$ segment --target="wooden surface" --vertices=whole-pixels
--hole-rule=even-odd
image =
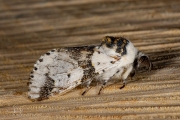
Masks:
[[[180,42],[180,0],[101,0],[14,0],[0,0],[0,119],[74,119],[124,119],[154,119],[180,119]],[[67,46],[95,45],[100,43],[101,38],[106,35],[123,36],[131,40],[138,49],[149,55],[153,63],[154,67],[150,73],[146,72],[139,72],[133,80],[128,79],[128,85],[122,90],[117,89],[122,85],[121,82],[108,86],[103,90],[101,95],[97,95],[97,91],[99,90],[99,86],[95,86],[84,96],[80,96],[84,89],[79,87],[64,95],[57,95],[41,102],[32,102],[27,99],[27,88],[26,84],[28,80],[30,71],[31,71],[36,60],[47,51],[51,49]]]

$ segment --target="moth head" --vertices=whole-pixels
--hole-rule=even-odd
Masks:
[[[138,52],[136,58],[134,62],[134,68],[137,69],[141,67],[144,67],[150,71],[152,68],[152,64],[148,56],[140,52]]]
[[[103,38],[101,44],[101,46],[105,49],[114,51],[115,54],[119,54],[123,55],[127,53],[126,48],[126,47],[129,42],[128,40],[122,37],[115,37],[111,36],[107,36]]]

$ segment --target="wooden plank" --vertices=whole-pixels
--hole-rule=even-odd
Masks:
[[[24,1],[20,0],[0,0],[0,89],[0,119],[159,119],[180,119],[180,72],[179,74],[180,66],[180,29],[180,0],[157,0],[159,1],[146,0],[142,1],[138,0],[82,0],[56,0],[46,1],[28,0]],[[26,84],[30,73],[36,60],[47,51],[51,49],[67,46],[96,45],[100,43],[101,38],[106,35],[123,36],[131,40],[138,49],[149,55],[154,65],[153,69],[150,73],[142,71],[137,74],[133,80],[128,79],[128,84],[124,89],[120,90],[121,82],[106,87],[103,91],[101,95],[97,95],[100,85],[94,86],[85,96],[81,96],[83,88],[79,87],[62,96],[58,95],[51,97],[50,99],[39,102],[32,102],[27,99],[27,90],[28,88]]]

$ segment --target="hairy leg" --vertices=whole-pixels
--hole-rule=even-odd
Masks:
[[[128,66],[128,67],[122,75],[123,83],[123,85],[119,88],[121,89],[125,87],[126,85],[126,80],[127,78],[130,74],[133,69],[133,66],[132,65]]]

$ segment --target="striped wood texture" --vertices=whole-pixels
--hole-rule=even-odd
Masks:
[[[94,120],[99,119],[148,119],[180,119],[180,30],[180,0],[0,0],[0,119],[72,119],[90,119]],[[97,95],[100,86],[94,86],[85,96],[81,96],[83,88],[79,87],[62,96],[58,95],[54,96],[47,100],[40,102],[32,102],[27,99],[27,83],[30,71],[33,69],[33,65],[38,58],[47,51],[54,48],[69,46],[96,45],[100,43],[101,38],[106,35],[123,36],[131,40],[138,49],[149,55],[154,65],[153,69],[150,73],[146,72],[139,72],[133,80],[128,79],[128,84],[124,89],[120,90],[121,82],[108,86],[103,90],[101,95]]]

